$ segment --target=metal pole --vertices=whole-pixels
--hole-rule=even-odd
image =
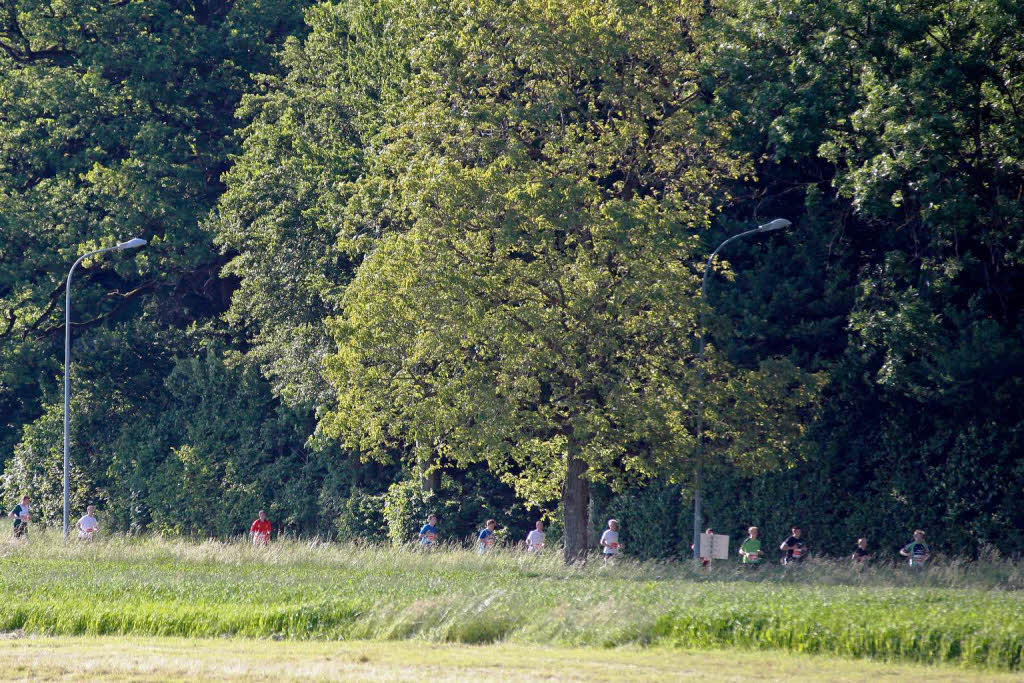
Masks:
[[[66,284],[66,311],[65,334],[64,383],[63,440],[64,457],[63,468],[63,536],[66,543],[69,532],[69,460],[69,407],[70,385],[69,381],[70,351],[71,307],[71,280],[74,269],[81,260],[80,258],[72,267],[69,272]]]
[[[772,231],[788,227],[791,223],[784,219],[776,219],[758,227],[733,236],[722,242],[712,253],[707,260],[702,280],[701,299],[702,304],[699,316],[698,384],[703,391],[705,376],[704,368],[705,354],[705,311],[707,307],[707,287],[708,279],[714,259],[721,249],[733,241],[752,234]],[[699,546],[702,522],[702,502],[701,498],[703,446],[703,417],[704,402],[703,397],[699,403],[696,428],[693,541],[694,558],[699,566],[700,560],[700,550]]]
[[[118,247],[111,247],[87,253],[76,260],[69,271],[66,283],[66,311],[65,334],[64,385],[64,410],[63,414],[64,428],[63,513],[63,534],[65,542],[69,539],[69,521],[70,465],[69,430],[70,420],[69,416],[70,382],[69,374],[70,370],[71,311],[71,288],[72,278],[75,268],[87,257],[104,252],[114,250]]]

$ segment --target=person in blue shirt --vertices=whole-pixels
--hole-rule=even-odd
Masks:
[[[493,519],[488,519],[485,528],[481,530],[478,536],[478,550],[480,553],[484,553],[492,548],[496,539],[495,535],[496,521]]]
[[[438,530],[437,527],[437,518],[435,514],[430,514],[427,519],[427,523],[424,525],[419,533],[420,545],[426,549],[433,548],[437,543]]]

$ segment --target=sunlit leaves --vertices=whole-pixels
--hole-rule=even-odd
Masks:
[[[703,385],[697,381],[693,340],[696,335],[700,253],[695,233],[708,223],[723,178],[740,171],[743,162],[724,152],[715,136],[700,130],[692,107],[698,73],[686,38],[694,17],[688,4],[624,8],[616,3],[475,3],[463,12],[439,13],[410,58],[416,72],[394,128],[385,134],[379,169],[400,190],[386,199],[396,232],[377,241],[343,296],[344,314],[330,325],[340,350],[328,363],[328,375],[337,387],[338,404],[320,427],[369,455],[385,459],[404,444],[428,442],[445,458],[458,463],[485,460],[530,501],[556,497],[571,453],[587,462],[589,479],[613,484],[690,472],[696,414],[702,405],[728,423],[741,400],[724,398],[762,381],[766,385],[747,399],[757,405],[736,412],[741,430],[771,430],[772,418],[744,425],[743,416],[773,406],[775,419],[793,420],[792,406],[809,404],[791,367],[788,381],[769,373],[731,380],[728,366],[715,359]],[[721,447],[747,448],[749,442],[736,436]],[[745,457],[758,461],[769,448],[751,448]],[[774,442],[777,457],[790,451],[785,443]],[[801,394],[785,407],[788,390]]]

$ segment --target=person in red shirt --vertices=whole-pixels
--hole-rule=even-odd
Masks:
[[[268,519],[264,510],[259,510],[257,519],[253,521],[250,529],[252,541],[254,545],[268,545],[270,539],[272,528],[272,524]]]

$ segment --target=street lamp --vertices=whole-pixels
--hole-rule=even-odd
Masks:
[[[72,277],[75,269],[85,258],[109,251],[133,249],[146,245],[146,239],[135,238],[114,246],[93,251],[85,254],[76,260],[69,271],[66,286],[65,360],[64,367],[64,461],[63,484],[63,534],[66,542],[69,534],[69,500],[70,478],[69,435],[69,409],[70,387],[69,375],[70,367],[71,304],[71,289]]]
[[[705,311],[707,304],[707,284],[713,261],[721,249],[731,242],[750,235],[769,232],[786,228],[791,225],[791,221],[780,217],[758,227],[733,236],[722,242],[708,257],[702,281],[702,304],[699,321],[699,349],[698,382],[703,390],[704,378],[705,340]],[[697,418],[696,435],[696,453],[693,535],[694,558],[699,564],[700,558],[700,550],[699,546],[702,522],[701,505],[701,463],[703,455],[703,402],[702,400]]]

